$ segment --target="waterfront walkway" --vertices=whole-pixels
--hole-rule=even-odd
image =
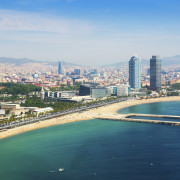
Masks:
[[[126,98],[118,98],[120,99],[115,99],[108,102],[99,102],[95,104],[90,105],[86,105],[76,108],[65,111],[58,112],[45,115],[40,117],[24,119],[19,119],[15,121],[5,123],[0,125],[0,131],[5,131],[5,130],[30,124],[34,124],[39,123],[43,121],[64,117],[73,114],[79,118],[80,120],[85,119],[97,119],[112,120],[121,121],[138,122],[149,123],[164,124],[180,126],[180,120],[178,123],[176,119],[180,119],[180,116],[164,115],[143,114],[118,114],[114,111],[114,107],[117,111],[120,107],[122,108],[120,104],[117,105],[117,108],[115,105],[112,110],[112,108],[108,109],[107,108],[110,104],[114,104],[119,103],[125,104],[126,102],[126,105],[123,105],[123,108],[128,106],[127,105],[132,103],[132,99]],[[165,118],[174,119],[174,121],[165,121],[164,119],[160,120],[160,118]],[[106,111],[99,111],[98,108],[99,108],[102,107],[106,109]],[[152,118],[149,120],[145,118],[144,119],[141,117],[148,117]],[[137,106],[137,102],[141,102],[142,101],[137,101],[133,104]],[[150,103],[153,101],[148,101],[146,102]],[[103,113],[107,111],[107,114]],[[82,112],[83,116],[80,115]]]
[[[15,121],[8,122],[1,124],[0,125],[0,131],[4,131],[4,130],[13,128],[29,124],[38,123],[38,122],[48,120],[53,118],[57,118],[63,116],[69,115],[75,113],[79,113],[87,111],[93,109],[101,107],[110,105],[112,104],[121,102],[131,100],[131,98],[123,97],[124,98],[119,98],[108,101],[100,102],[94,103],[96,104],[89,105],[85,105],[77,108],[73,108],[68,110],[57,112],[52,113],[44,115],[39,117],[23,119],[18,119]],[[94,116],[90,116],[90,120],[92,117]]]
[[[180,121],[170,121],[160,120],[162,118],[172,119],[176,120],[178,119],[180,120],[180,116],[166,115],[145,114],[123,114],[105,114],[93,113],[93,114],[86,112],[87,116],[88,114],[89,119],[99,119],[104,120],[123,121],[132,122],[149,123],[162,124],[169,125],[180,126]],[[31,119],[19,121],[17,121],[5,124],[0,126],[0,131],[2,131],[6,129],[13,128],[24,125],[35,123],[38,123],[36,122],[47,120],[53,117],[63,116],[68,114],[71,112],[66,112],[68,113],[57,113],[52,116],[52,115],[47,116],[38,118]],[[132,118],[134,117],[140,117],[159,118],[159,120],[145,119],[141,118],[142,119]],[[81,113],[82,112],[77,110],[73,113],[77,112]]]

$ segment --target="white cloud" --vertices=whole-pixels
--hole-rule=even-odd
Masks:
[[[93,32],[94,27],[89,23],[87,22],[75,19],[69,19],[58,17],[49,16],[51,17],[44,16],[43,14],[30,13],[14,11],[2,10],[0,10],[0,31],[36,31],[49,32],[53,32],[67,34],[74,34],[89,33]]]
[[[71,62],[76,62],[80,64],[91,64],[98,65],[127,60],[136,52],[138,53],[140,57],[145,57],[149,58],[153,54],[157,54],[164,56],[174,55],[179,52],[180,40],[179,34],[173,34],[170,32],[160,32],[155,28],[151,29],[147,28],[142,29],[140,28],[137,29],[130,26],[124,29],[124,24],[116,22],[118,25],[108,22],[100,22],[97,24],[78,19],[70,19],[61,17],[53,16],[49,14],[31,13],[6,10],[0,10],[0,46],[1,52],[0,56],[15,57],[24,57],[43,60],[59,59]]]

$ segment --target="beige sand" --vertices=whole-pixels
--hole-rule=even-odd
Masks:
[[[155,98],[143,100],[136,100],[126,101],[118,103],[103,107],[97,108],[84,112],[79,113],[75,113],[61,117],[50,119],[48,120],[35,123],[18,127],[1,132],[0,133],[0,139],[2,139],[11,136],[21,133],[37,129],[50,126],[67,123],[72,122],[80,121],[83,120],[87,120],[96,118],[96,115],[99,114],[117,114],[117,111],[120,109],[131,106],[136,105],[147,103],[161,102],[168,101],[180,101],[180,96],[174,96],[176,97],[171,97]]]

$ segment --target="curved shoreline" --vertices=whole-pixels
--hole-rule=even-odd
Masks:
[[[138,100],[124,101],[119,103],[113,104],[103,107],[101,107],[93,109],[83,112],[79,113],[75,113],[61,117],[51,119],[43,121],[18,127],[4,131],[0,132],[0,139],[1,139],[12,136],[18,134],[33,130],[51,126],[63,124],[73,122],[84,120],[87,120],[94,119],[94,116],[100,113],[103,114],[117,114],[117,112],[121,109],[132,106],[143,104],[159,102],[174,101],[180,101],[180,96],[175,96],[171,97],[167,97],[157,98]]]

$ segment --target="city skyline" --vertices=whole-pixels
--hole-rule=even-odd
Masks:
[[[114,1],[106,0],[93,1],[71,0],[40,0],[36,1],[32,0],[16,0],[12,1],[8,0],[0,3],[0,45],[2,54],[0,56],[19,58],[23,57],[40,60],[52,60],[61,59],[64,61],[85,65],[98,65],[119,62],[129,59],[133,54],[138,53],[147,60],[153,54],[158,54],[162,57],[177,55],[179,50],[180,42],[180,34],[178,30],[180,25],[179,20],[180,15],[179,8],[180,2],[176,0],[170,1],[158,1],[153,0],[145,2],[141,0]]]

